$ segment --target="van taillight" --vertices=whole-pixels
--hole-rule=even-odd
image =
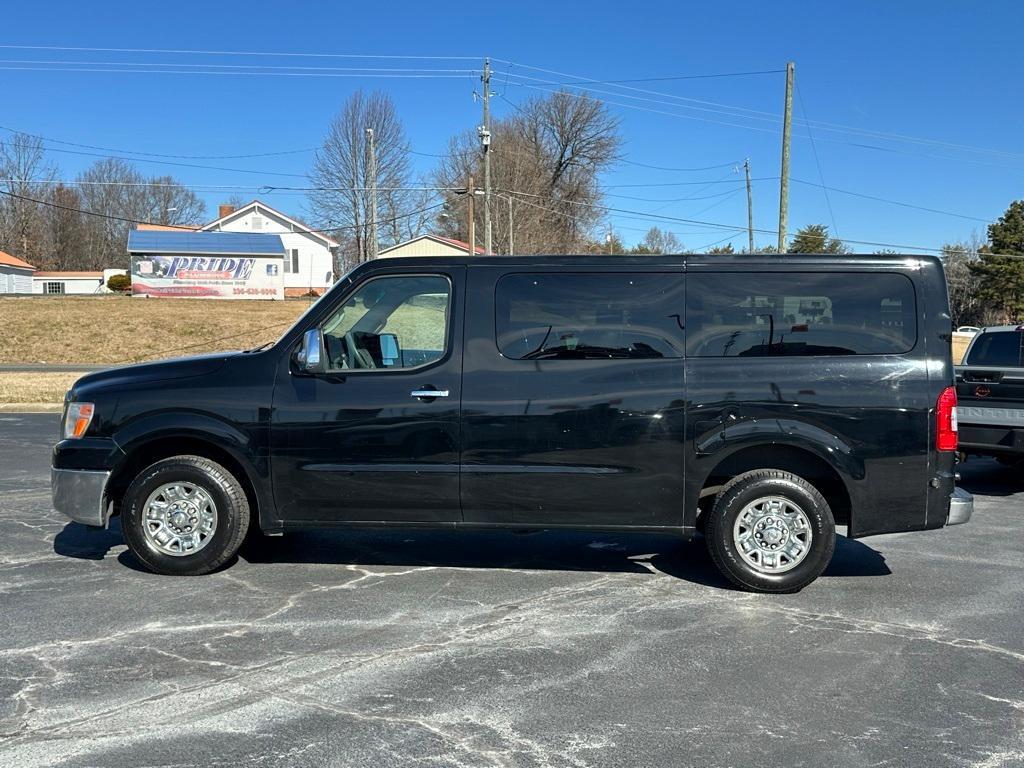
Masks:
[[[958,444],[957,401],[956,387],[947,387],[939,396],[936,408],[936,450],[941,451],[956,451]]]

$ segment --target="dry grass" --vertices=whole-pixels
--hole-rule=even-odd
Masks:
[[[61,403],[65,393],[77,379],[85,373],[0,373],[0,404],[11,403]]]
[[[958,365],[962,363],[963,358],[969,345],[975,334],[969,333],[954,332],[952,340],[952,356],[954,364]]]
[[[279,301],[160,299],[145,299],[120,296],[0,297],[0,363],[62,363],[113,364],[202,352],[249,348],[277,338],[310,305],[308,300]]]

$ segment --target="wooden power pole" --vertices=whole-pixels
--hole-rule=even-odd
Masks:
[[[475,255],[475,185],[473,176],[469,176],[466,193],[468,197],[468,246],[467,251],[470,256]]]
[[[795,63],[788,62],[786,68],[786,79],[781,168],[780,183],[780,203],[778,245],[778,251],[783,254],[786,250],[786,238],[788,222],[788,203],[792,108]]]
[[[377,175],[374,130],[368,127],[365,131],[366,137],[366,162],[368,182],[368,193],[367,206],[369,221],[369,228],[367,248],[368,260],[376,259],[378,254],[377,201]]]
[[[748,223],[748,253],[754,253],[754,237],[752,192],[749,157],[744,162],[744,167],[746,183]]]
[[[491,143],[490,118],[490,79],[491,75],[489,58],[485,59],[482,79],[483,87],[482,103],[483,107],[483,123],[479,131],[482,146],[484,181],[484,212],[483,216],[485,245],[484,249],[485,255],[492,255],[491,195],[490,148]]]

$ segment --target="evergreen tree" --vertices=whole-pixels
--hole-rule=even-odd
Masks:
[[[787,253],[794,254],[842,254],[850,251],[841,240],[830,237],[828,226],[821,224],[813,224],[802,228],[796,233],[787,249]]]
[[[969,265],[969,270],[978,277],[978,296],[982,305],[1004,322],[1013,322],[1024,319],[1024,199],[1012,202],[1002,216],[988,227],[989,244],[980,248],[978,261]]]

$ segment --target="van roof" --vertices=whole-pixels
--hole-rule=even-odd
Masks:
[[[928,264],[942,266],[938,256],[902,254],[740,254],[617,255],[581,254],[577,255],[447,256],[418,256],[390,257],[372,262],[378,266],[453,265],[485,266],[489,265],[558,266],[616,266],[715,267],[731,269],[758,267],[817,267],[859,269],[884,268],[916,269]]]

